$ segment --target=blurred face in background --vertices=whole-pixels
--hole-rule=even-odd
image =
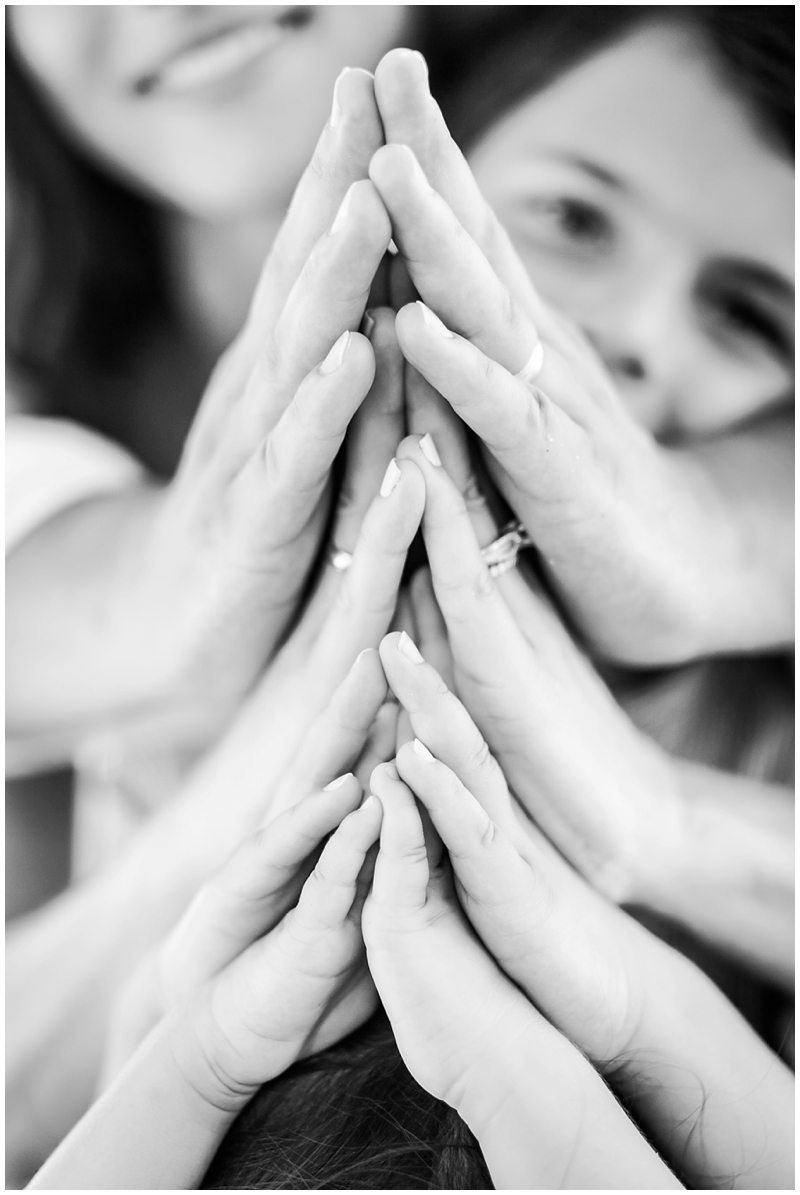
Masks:
[[[469,154],[479,185],[509,232],[538,290],[582,327],[599,350],[636,418],[662,439],[688,440],[720,432],[785,400],[792,390],[794,248],[794,179],[792,163],[768,143],[734,93],[719,81],[706,50],[691,31],[647,25],[586,61],[500,119]]]
[[[286,206],[329,114],[334,81],[345,66],[373,69],[384,52],[402,40],[405,24],[404,6],[271,6],[251,5],[149,6],[19,5],[9,8],[11,36],[19,56],[64,129],[110,171],[137,188],[197,217],[223,218],[256,215],[266,209]]]

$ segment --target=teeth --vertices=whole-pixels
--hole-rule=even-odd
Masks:
[[[255,60],[267,49],[285,36],[284,31],[274,24],[257,26],[250,26],[227,33],[212,41],[186,51],[160,69],[157,83],[158,91],[181,92],[195,89],[223,79]]]

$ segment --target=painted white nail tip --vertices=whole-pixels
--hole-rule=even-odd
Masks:
[[[387,497],[394,491],[402,476],[401,470],[400,470],[394,457],[390,462],[385,474],[379,491],[381,497]]]
[[[419,442],[420,449],[428,461],[434,466],[439,467],[442,463],[438,451],[430,434],[428,433],[423,436]]]
[[[427,763],[436,763],[435,758],[425,745],[419,740],[414,738],[413,749],[416,754]]]
[[[408,659],[416,664],[424,662],[423,657],[414,643],[405,631],[403,631],[397,644],[397,650]]]
[[[354,774],[349,772],[342,775],[325,785],[322,791],[332,791],[341,787],[345,782],[349,778]]]
[[[417,300],[416,302],[421,311],[426,326],[440,335],[452,339],[454,334],[450,331],[433,311],[424,304],[421,300]]]

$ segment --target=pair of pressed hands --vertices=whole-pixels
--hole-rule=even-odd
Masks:
[[[712,652],[774,646],[791,640],[791,583],[780,561],[784,520],[774,518],[786,495],[782,427],[767,426],[689,450],[664,450],[631,419],[599,361],[580,335],[541,302],[498,221],[484,202],[429,93],[424,62],[416,52],[393,51],[374,74],[347,70],[337,83],[332,114],[263,271],[247,325],[211,378],[174,483],[139,502],[111,583],[104,671],[84,700],[92,711],[149,710],[162,727],[169,712],[205,734],[230,714],[273,655],[296,613],[325,530],[334,457],[377,375],[375,345],[356,330],[392,234],[427,310],[411,303],[397,313],[397,336],[409,369],[408,430],[415,431],[413,391],[424,413],[432,386],[480,438],[493,479],[536,542],[551,580],[592,649],[619,663],[665,664]],[[533,386],[517,377],[538,343],[544,347],[544,365]],[[739,478],[753,473],[760,483],[742,497]]]

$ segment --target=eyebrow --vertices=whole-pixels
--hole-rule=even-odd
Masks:
[[[609,187],[619,191],[628,191],[629,189],[623,180],[617,175],[598,164],[578,154],[558,151],[553,151],[542,155],[577,168]]]
[[[763,291],[772,299],[787,303],[794,303],[795,289],[792,283],[777,271],[759,263],[741,259],[727,259],[716,263],[723,269],[726,276],[731,277],[740,284]]]
[[[746,286],[762,290],[775,300],[793,303],[795,298],[795,287],[786,277],[769,267],[744,259],[727,259],[719,264],[724,267],[726,274],[733,275],[736,281]],[[579,154],[554,150],[543,155],[553,160],[575,167],[601,183],[618,192],[630,193],[630,188],[622,178],[595,162]]]

